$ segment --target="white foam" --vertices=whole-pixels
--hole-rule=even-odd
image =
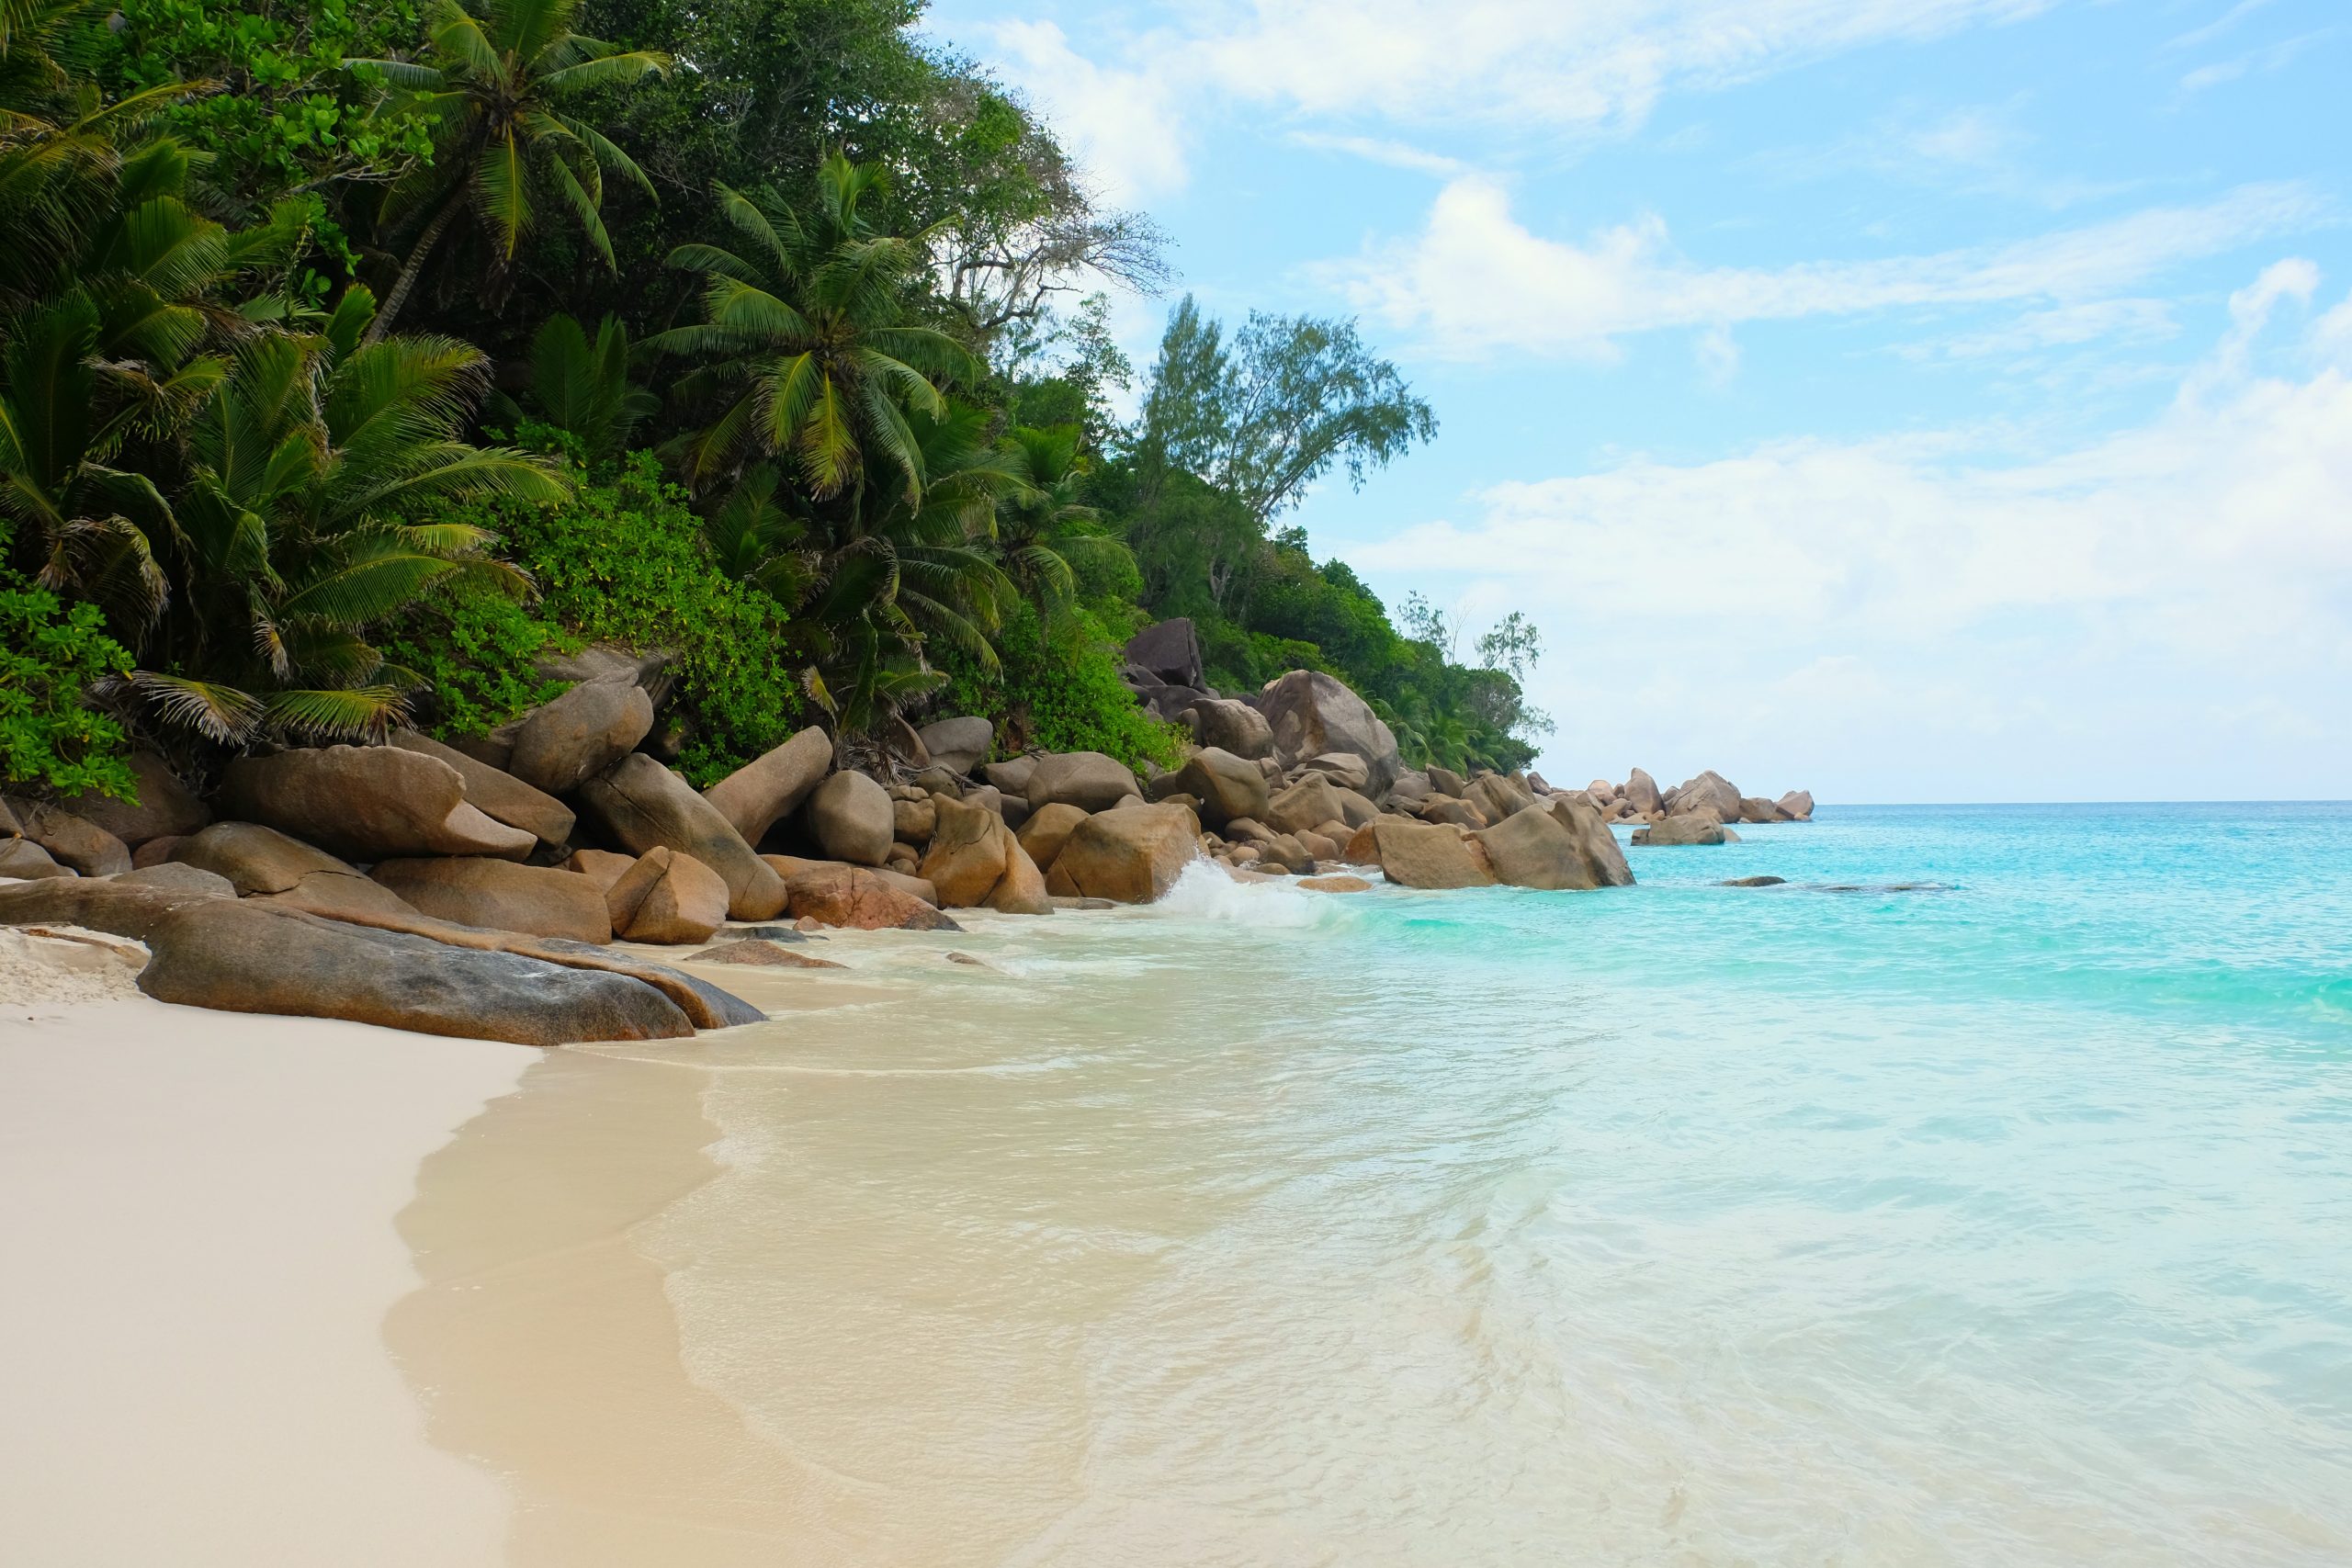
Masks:
[[[1345,896],[1308,892],[1284,881],[1238,882],[1214,863],[1203,858],[1188,864],[1168,894],[1140,912],[1158,918],[1290,929],[1327,928],[1347,923],[1351,918],[1344,907]]]

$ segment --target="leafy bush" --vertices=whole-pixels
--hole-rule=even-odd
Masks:
[[[504,536],[508,553],[539,585],[539,616],[581,639],[677,653],[682,703],[694,730],[677,765],[697,786],[713,781],[785,740],[800,724],[805,704],[795,673],[783,656],[786,612],[768,593],[723,577],[703,548],[700,520],[688,507],[684,491],[664,481],[653,454],[636,451],[596,482],[581,481],[571,500],[544,507],[499,502],[483,521]]]
[[[941,713],[986,715],[997,721],[1000,743],[1013,750],[1035,745],[1053,751],[1100,750],[1136,768],[1147,761],[1171,767],[1181,760],[1182,730],[1154,718],[1119,680],[1118,647],[1091,613],[1080,610],[1061,632],[1048,632],[1033,607],[1024,604],[1008,617],[995,642],[1001,668],[989,672],[957,653],[944,654],[939,663],[952,677],[936,705]]]
[[[92,682],[127,674],[131,663],[130,653],[105,634],[103,612],[86,602],[64,605],[54,594],[0,572],[0,773],[12,784],[36,786],[64,795],[90,789],[120,798],[136,799],[135,781],[123,757],[125,736],[116,721],[89,705],[85,694]]]
[[[507,594],[472,581],[460,581],[413,606],[385,647],[387,658],[420,674],[429,685],[427,729],[440,739],[481,735],[560,693],[564,682],[539,679],[533,663],[545,653],[573,650],[579,641]]]

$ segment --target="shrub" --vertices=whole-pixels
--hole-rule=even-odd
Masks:
[[[56,595],[0,571],[0,773],[12,784],[34,786],[62,795],[93,789],[119,798],[135,800],[136,784],[124,758],[125,734],[112,718],[90,705],[85,695],[93,682],[127,674],[132,663],[129,652],[105,634],[103,612],[88,603],[62,604]]]
[[[940,712],[981,714],[997,721],[1000,742],[1015,750],[1033,744],[1053,751],[1100,750],[1136,768],[1147,761],[1171,767],[1181,760],[1182,730],[1153,717],[1119,680],[1118,647],[1091,613],[1080,611],[1058,633],[1046,630],[1033,607],[1023,604],[1008,617],[996,640],[1001,669],[986,672],[956,653],[943,655],[939,664],[951,677],[937,704]]]
[[[540,679],[533,663],[545,653],[572,650],[578,641],[503,592],[476,581],[461,581],[413,605],[384,646],[386,658],[420,674],[430,686],[428,730],[440,739],[481,735],[561,692],[564,682]]]

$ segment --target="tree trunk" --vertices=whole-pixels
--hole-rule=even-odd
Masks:
[[[424,262],[458,211],[463,202],[464,189],[462,184],[447,196],[419,238],[409,257],[362,339],[362,346],[374,344],[386,335],[419,278]]]

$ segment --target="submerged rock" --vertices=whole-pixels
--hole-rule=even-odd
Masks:
[[[775,938],[750,937],[722,943],[687,956],[684,962],[777,967],[845,970],[848,966],[837,962],[794,952]],[[807,941],[797,933],[791,933],[794,941]]]

